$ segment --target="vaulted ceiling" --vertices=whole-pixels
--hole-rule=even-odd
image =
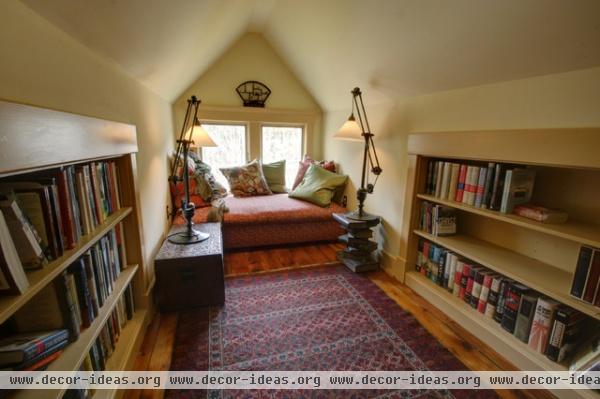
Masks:
[[[600,1],[594,0],[292,0],[21,0],[24,4],[97,53],[118,63],[132,76],[171,102],[214,63],[235,40],[247,31],[260,32],[280,54],[324,109],[348,108],[350,88],[358,85],[369,92],[369,101],[377,101],[592,67],[600,65]]]

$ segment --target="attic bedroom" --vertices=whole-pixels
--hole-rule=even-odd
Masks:
[[[0,10],[0,397],[13,398],[571,398],[600,399],[600,50],[600,4],[597,0],[453,1],[420,0],[91,0],[4,0]]]

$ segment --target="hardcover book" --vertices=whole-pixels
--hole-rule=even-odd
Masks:
[[[460,165],[456,163],[452,163],[451,166],[449,191],[447,199],[453,201],[455,200],[456,196],[459,177],[460,169]]]
[[[484,188],[484,192],[481,206],[485,209],[489,208],[490,206],[492,194],[495,171],[496,164],[494,162],[490,162],[487,167],[486,178]]]
[[[533,320],[535,313],[535,309],[538,297],[540,296],[534,292],[526,292],[522,294],[519,306],[516,320],[514,333],[515,337],[523,342],[528,343],[530,333]]]
[[[554,316],[557,308],[560,304],[556,301],[545,297],[540,297],[537,301],[535,312],[528,341],[528,345],[533,349],[540,353],[545,353],[550,334],[550,330],[554,320]]]
[[[490,287],[487,304],[485,310],[485,316],[493,319],[495,315],[500,293],[500,289],[502,278],[503,277],[499,275],[494,275]]]
[[[582,246],[580,250],[575,270],[572,284],[570,294],[574,297],[581,299],[583,295],[586,283],[589,270],[591,265],[594,249],[586,246]]]
[[[480,297],[478,302],[477,309],[480,313],[485,314],[491,286],[493,279],[496,275],[488,271],[483,274],[483,280],[482,284]]]
[[[5,294],[23,294],[29,287],[29,283],[16,248],[12,239],[2,211],[0,209],[0,293]]]
[[[590,303],[594,303],[594,299],[598,294],[598,289],[600,277],[600,250],[595,250],[593,254],[586,282],[582,299],[586,302]]]
[[[530,202],[532,197],[536,171],[532,169],[528,169],[514,168],[516,169],[507,170],[505,180],[500,211],[504,213],[512,213],[515,206]]]
[[[474,203],[475,207],[482,207],[487,173],[487,168],[481,166],[479,176],[476,188],[475,198],[475,202]]]
[[[37,357],[48,349],[59,343],[68,339],[68,331],[63,329],[49,331],[26,333],[12,335],[0,340],[0,366],[11,365],[26,362]]]
[[[464,191],[466,182],[467,172],[467,168],[468,168],[466,164],[461,164],[460,167],[459,172],[459,176],[457,186],[455,201],[458,202],[463,202]]]
[[[574,309],[564,305],[560,305],[557,309],[546,352],[546,356],[551,360],[559,363],[566,359],[573,351],[579,341],[584,325],[585,319],[584,315],[580,312]]]
[[[504,309],[502,317],[501,326],[502,328],[511,333],[514,333],[520,303],[522,295],[529,291],[528,287],[518,283],[513,283],[509,285],[504,304]]]
[[[524,204],[522,205],[518,205],[514,208],[513,213],[523,217],[537,221],[543,223],[554,224],[558,224],[565,223],[568,219],[568,214],[564,211],[556,209],[551,209],[540,206],[529,204]]]
[[[503,278],[500,283],[498,302],[494,316],[494,320],[499,323],[501,323],[503,316],[505,308],[505,304],[509,289],[510,285],[515,281],[505,278]]]

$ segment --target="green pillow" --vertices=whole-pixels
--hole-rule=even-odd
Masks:
[[[270,189],[273,193],[283,193],[287,192],[285,185],[285,165],[286,161],[282,160],[268,164],[262,164],[263,173],[267,183]]]
[[[290,197],[304,200],[313,203],[322,207],[326,207],[330,205],[333,196],[337,187],[342,186],[346,183],[347,176],[331,172],[317,165],[311,164],[301,182],[289,195]]]

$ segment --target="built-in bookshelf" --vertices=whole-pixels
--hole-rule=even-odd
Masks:
[[[557,364],[501,328],[498,323],[482,314],[417,270],[419,240],[424,239],[489,270],[511,279],[583,313],[592,320],[600,321],[600,308],[570,295],[572,283],[580,249],[584,245],[600,248],[600,211],[597,204],[600,197],[600,158],[596,150],[600,147],[600,129],[563,129],[504,131],[423,133],[410,135],[408,142],[409,164],[401,249],[404,282],[414,290],[511,362],[519,369],[556,371],[567,370],[569,361]],[[516,168],[535,169],[536,175],[531,202],[547,207],[565,210],[569,215],[567,222],[558,224],[543,223],[510,213],[505,213],[459,202],[450,195],[445,198],[431,192],[431,164],[439,161],[462,164],[486,165],[490,162],[506,164]],[[436,204],[453,209],[456,216],[457,234],[443,236],[429,234],[421,229],[423,205]],[[577,397],[596,398],[600,396],[592,391],[561,391],[552,392],[559,397]]]
[[[93,254],[94,249],[107,251],[104,255],[100,254],[98,259],[109,259],[113,268],[109,269],[101,282],[107,286],[101,289],[98,282],[98,293],[104,289],[102,302],[94,312],[93,319],[86,327],[82,327],[76,339],[71,341],[46,368],[51,371],[70,371],[82,368],[88,354],[108,328],[112,329],[110,356],[103,359],[104,370],[123,370],[130,369],[152,312],[151,303],[147,294],[147,267],[144,260],[136,172],[136,126],[8,102],[0,102],[0,183],[5,187],[15,180],[66,168],[84,168],[88,165],[101,165],[98,170],[106,173],[100,183],[106,197],[119,203],[101,216],[78,234],[72,233],[76,240],[40,268],[26,271],[28,286],[20,295],[0,295],[0,323],[9,326],[1,330],[10,331],[15,315],[24,309],[31,307],[37,297],[63,277],[66,270],[73,274],[72,265]],[[21,390],[10,394],[16,398],[61,398],[65,390]],[[111,398],[120,394],[116,390],[96,391],[94,398]]]

